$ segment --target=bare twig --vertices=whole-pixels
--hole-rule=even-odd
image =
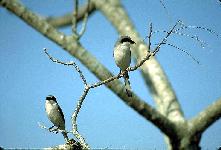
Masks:
[[[200,62],[188,52],[186,50],[182,49],[175,45],[170,43],[166,43],[167,45],[175,48],[183,52],[188,56],[195,62],[198,64],[200,64]]]
[[[175,32],[180,31],[178,30],[189,29],[198,29],[203,30],[215,35],[215,36],[219,37],[219,34],[214,31],[211,29],[204,27],[192,25],[185,25],[183,21],[180,21],[180,25],[181,27],[176,29]]]
[[[79,33],[77,31],[77,21],[78,11],[78,7],[79,3],[78,0],[74,0],[75,4],[75,8],[73,14],[72,25],[73,23],[72,27],[73,37],[78,40],[78,39],[82,38],[81,37],[84,33],[86,29],[87,19],[88,21],[88,15],[90,7],[90,0],[88,0],[87,6],[87,10],[85,14],[84,15],[83,21],[81,29]]]
[[[197,41],[203,49],[204,48],[209,45],[208,44],[208,43],[200,39],[199,36],[195,35],[190,35],[185,33],[179,32],[174,31],[174,33],[182,36],[185,36]]]
[[[175,28],[179,23],[181,21],[178,21],[172,28],[168,33],[167,31],[167,36],[166,34],[165,38],[162,39],[162,40],[154,50],[152,53],[153,56],[158,52],[162,44],[165,44],[167,42],[167,38],[172,34]]]
[[[55,128],[51,129],[47,127],[43,124],[39,122],[38,123],[39,127],[53,133],[57,133],[56,134],[59,132],[64,133],[62,132],[69,133],[73,133],[71,132],[67,132],[69,131],[58,129],[60,128]]]
[[[86,27],[88,18],[88,14],[90,6],[90,0],[88,0],[88,1],[87,5],[88,3],[87,7],[87,11],[84,16],[83,23],[81,29],[79,33],[79,40],[80,38],[84,33],[86,31]]]
[[[117,79],[121,79],[119,78],[123,77],[123,75],[128,71],[123,71],[125,72],[122,72],[116,76],[111,77],[105,80],[94,83],[89,86],[89,88],[95,88],[104,84],[106,84]]]
[[[83,102],[86,97],[87,93],[89,92],[89,88],[86,87],[88,86],[86,86],[84,91],[82,95],[78,101],[77,106],[75,109],[74,113],[72,115],[72,127],[73,133],[75,136],[79,141],[83,148],[84,149],[90,149],[89,145],[88,145],[83,137],[78,131],[77,124],[77,117],[80,110]]]
[[[150,52],[151,48],[151,42],[152,28],[152,23],[150,23],[150,25],[148,26],[150,26],[148,40],[148,49]]]
[[[180,32],[176,31],[173,31],[173,34],[176,34],[181,36],[188,37],[192,39],[198,41],[196,42],[200,42],[199,43],[202,48],[205,48],[208,44],[204,41],[199,38],[200,37],[196,35],[192,35]],[[161,32],[166,33],[168,32],[165,30],[157,30],[152,33],[154,34]]]
[[[214,34],[218,37],[219,35],[214,31],[210,29],[204,27],[196,26],[192,26],[188,25],[190,26],[185,25],[182,21],[178,21],[177,23],[179,26],[178,28],[173,30],[172,33],[175,34],[179,34],[177,35],[188,37],[199,42],[199,43],[202,48],[205,48],[209,44],[199,38],[199,36],[195,35],[185,34],[187,33],[178,32],[181,30],[190,28],[195,29],[200,29],[208,32],[212,34]],[[198,64],[200,64],[200,62],[198,60],[185,50],[177,46],[174,46],[176,45],[170,43],[166,43],[162,42],[162,44],[166,44],[167,45],[175,48],[185,53],[190,57],[191,57],[192,60]],[[153,34],[161,32],[168,33],[168,31],[164,30],[157,30],[151,33]],[[148,37],[149,39],[149,36],[146,36],[145,39]],[[158,50],[158,49],[159,48],[155,49]]]
[[[87,82],[85,77],[84,76],[82,72],[76,63],[72,61],[68,62],[63,62],[57,59],[56,59],[53,57],[48,53],[46,48],[43,49],[46,54],[52,62],[60,64],[69,66],[73,66],[75,69],[79,74],[85,86],[87,86]]]
[[[78,0],[74,0],[74,5],[75,7],[74,8],[72,22],[72,28],[73,36],[78,37],[77,28],[77,23],[78,9],[78,4],[79,4]]]

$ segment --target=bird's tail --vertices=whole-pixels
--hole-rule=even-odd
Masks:
[[[124,76],[125,85],[126,93],[128,97],[132,97],[132,90],[130,85],[129,76],[127,72]]]
[[[66,142],[68,142],[69,139],[66,131],[63,131],[62,134]]]

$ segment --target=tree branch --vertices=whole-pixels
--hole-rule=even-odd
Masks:
[[[198,114],[195,118],[191,119],[189,122],[191,126],[191,131],[193,134],[196,133],[202,133],[211,125],[218,120],[221,116],[221,98],[219,98],[219,99],[209,106],[204,110]]]
[[[62,16],[56,17],[48,17],[47,20],[52,26],[57,27],[63,27],[71,25],[72,23],[73,14],[72,13],[68,13]],[[90,15],[94,13],[96,9],[92,3],[89,3],[89,9],[88,7],[88,3],[87,3],[83,6],[82,6],[78,9],[77,22],[78,22],[84,19],[85,14],[88,13],[88,15]]]

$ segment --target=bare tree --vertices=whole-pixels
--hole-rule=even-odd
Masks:
[[[54,58],[45,50],[45,52],[53,62],[73,67],[79,74],[85,87],[82,96],[79,98],[77,106],[72,116],[72,132],[79,141],[81,148],[87,149],[91,148],[89,146],[83,137],[78,131],[77,126],[77,117],[83,102],[91,88],[95,88],[104,84],[106,86],[115,93],[130,107],[148,121],[152,122],[166,136],[168,149],[200,149],[199,143],[201,139],[201,136],[208,127],[221,117],[221,99],[219,99],[205,109],[193,118],[189,120],[184,117],[181,107],[175,93],[170,84],[164,72],[159,64],[154,57],[160,49],[161,45],[167,44],[172,45],[172,44],[167,43],[167,38],[173,33],[180,33],[179,30],[186,27],[182,23],[178,22],[168,31],[164,31],[168,34],[155,46],[154,51],[150,51],[152,30],[152,23],[150,26],[150,31],[148,37],[148,44],[145,44],[143,40],[135,29],[125,10],[119,0],[91,0],[84,6],[78,8],[78,0],[75,0],[75,8],[72,14],[68,14],[64,16],[56,18],[43,18],[27,8],[17,0],[0,0],[0,4],[16,15],[43,35],[60,46],[66,51],[76,58],[90,70],[100,81],[96,83],[88,83],[80,68],[73,62],[63,62]],[[133,53],[138,63],[133,67],[129,67],[126,72],[123,72],[115,76],[91,54],[82,46],[79,40],[86,30],[87,19],[93,11],[100,11],[112,24],[121,35],[129,35],[136,43]],[[117,79],[121,78],[128,71],[133,71],[138,68],[141,68],[143,77],[151,90],[151,93],[157,107],[155,109],[134,93],[132,98],[130,98],[123,92],[124,86]],[[72,25],[73,34],[69,36],[59,32],[58,27]],[[83,20],[82,30],[78,33],[77,30],[77,23],[79,20]],[[69,142],[65,146],[71,145],[69,148],[74,148]],[[192,37],[198,41],[201,41],[196,37]],[[211,30],[204,28],[210,32],[213,32]]]

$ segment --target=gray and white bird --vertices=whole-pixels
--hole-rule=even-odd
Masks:
[[[114,59],[116,64],[120,69],[120,71],[124,71],[130,66],[131,60],[131,45],[135,43],[129,36],[120,36],[120,37],[115,44],[113,54]],[[128,97],[132,97],[132,93],[129,80],[129,76],[127,72],[124,76],[125,87]]]
[[[61,130],[65,130],[65,120],[64,115],[61,108],[60,107],[57,102],[56,97],[53,96],[53,95],[49,95],[46,97],[45,108],[46,112],[49,119],[49,120],[55,125],[48,129],[51,129],[56,126],[57,128]],[[62,132],[63,135],[66,142],[68,141],[68,137],[66,132]]]

